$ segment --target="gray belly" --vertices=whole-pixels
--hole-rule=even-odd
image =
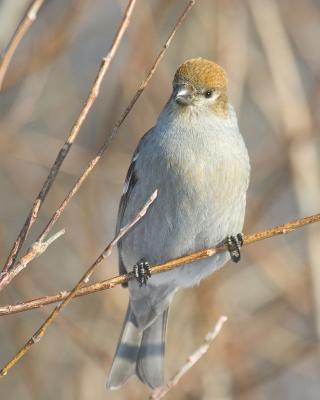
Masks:
[[[127,208],[124,219],[125,223],[134,217],[137,211],[144,203],[149,195],[157,188],[158,192],[158,197],[145,216],[127,235],[122,242],[121,255],[126,269],[131,270],[133,265],[140,259],[144,258],[152,265],[158,264],[204,248],[217,246],[227,235],[241,233],[244,219],[246,185],[241,184],[237,185],[229,170],[225,170],[225,174],[221,173],[217,175],[216,171],[203,169],[200,164],[199,168],[181,173],[166,171],[166,180],[162,176],[152,182],[141,180],[137,183],[130,197],[130,204]],[[196,284],[203,278],[224,264],[229,258],[228,253],[222,253],[209,259],[187,265],[167,272],[152,276],[149,283],[156,286],[169,283],[175,286],[187,287]]]

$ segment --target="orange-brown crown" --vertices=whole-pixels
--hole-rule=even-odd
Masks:
[[[227,86],[227,80],[225,72],[222,67],[215,63],[211,61],[201,58],[195,58],[188,60],[181,65],[180,65],[175,74],[174,79],[174,83],[182,83],[187,82],[199,89],[205,88],[206,89],[211,88],[223,90],[226,90]]]

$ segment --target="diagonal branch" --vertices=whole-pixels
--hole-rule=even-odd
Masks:
[[[64,144],[61,148],[39,193],[35,200],[28,216],[17,238],[14,243],[2,272],[4,277],[4,273],[11,270],[14,266],[17,255],[21,248],[30,230],[37,218],[40,209],[58,173],[62,164],[66,157],[80,130],[90,110],[99,94],[100,89],[103,79],[116,52],[127,28],[129,24],[130,19],[136,0],[130,0],[127,7],[126,11],[107,56],[103,58],[97,75],[84,105]],[[11,280],[6,279],[6,283],[5,285],[0,277],[0,290],[8,284]],[[36,241],[43,241],[40,238]]]
[[[299,228],[316,222],[320,222],[320,213],[314,215],[293,221],[256,233],[244,236],[244,245],[252,244],[252,243],[276,236],[292,232]],[[30,310],[61,301],[65,299],[71,292],[66,291],[62,291],[54,295],[50,295],[13,305],[0,306],[0,316],[12,314]],[[151,267],[150,271],[153,274],[170,270],[174,268],[212,256],[219,252],[226,251],[225,245],[215,248],[211,248],[199,251],[186,256],[171,260],[165,263]],[[75,297],[83,296],[100,291],[113,288],[117,285],[127,282],[133,278],[132,272],[118,276],[81,288],[76,292]]]
[[[94,158],[92,159],[83,173],[69,193],[62,202],[58,209],[55,212],[44,230],[37,240],[38,241],[43,241],[66,208],[70,201],[80,188],[87,177],[100,160],[102,156],[109,147],[113,138],[114,138],[123,122],[148,84],[154,74],[160,63],[177,30],[183,22],[188,13],[194,4],[194,0],[190,0],[188,4],[175,24],[169,36],[155,60],[145,79],[141,84],[128,105],[113,128],[110,135],[101,147]],[[10,271],[4,270],[9,272],[0,277],[0,291],[11,282],[11,281],[18,273],[13,267]],[[20,246],[21,234],[20,234],[16,242],[8,259],[7,263],[10,262],[12,266],[12,253],[16,255],[18,250],[15,250],[16,246]],[[33,219],[32,214],[30,214],[29,218]],[[37,206],[35,202],[34,207]],[[26,227],[29,229],[27,223]]]
[[[30,262],[41,255],[47,250],[48,246],[56,240],[65,233],[65,229],[62,229],[55,234],[50,237],[46,240],[38,240],[33,243],[29,248],[25,255],[16,263],[14,268],[15,274],[17,274],[27,267]],[[13,270],[9,271],[0,273],[0,278],[4,287],[10,282],[11,274]]]
[[[24,17],[19,24],[9,44],[6,49],[4,54],[0,62],[0,91],[1,91],[4,78],[12,58],[19,44],[27,32],[34,21],[36,20],[38,12],[45,0],[34,0],[31,4]]]
[[[156,200],[157,194],[157,189],[147,201],[143,207],[133,220],[120,230],[112,241],[108,245],[80,279],[76,285],[68,294],[63,301],[59,303],[41,326],[34,334],[16,354],[0,371],[0,377],[7,375],[8,371],[27,353],[34,344],[39,342],[46,332],[47,329],[56,318],[63,308],[70,302],[77,292],[84,284],[88,282],[96,268],[104,259],[110,255],[113,249],[121,238],[139,221],[143,218],[152,203]]]
[[[176,373],[173,377],[162,386],[154,390],[149,400],[159,400],[163,398],[173,387],[177,385],[180,380],[200,359],[208,350],[211,344],[219,334],[221,330],[223,325],[227,320],[227,316],[221,316],[212,328],[207,334],[201,346],[197,349],[190,355],[186,361]]]

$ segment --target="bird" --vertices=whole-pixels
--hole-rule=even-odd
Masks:
[[[118,243],[120,275],[132,271],[137,279],[128,281],[129,304],[106,386],[112,390],[120,387],[134,374],[152,390],[164,384],[164,358],[166,330],[169,305],[178,289],[195,286],[204,278],[224,265],[230,258],[236,262],[240,260],[240,250],[250,172],[250,163],[247,149],[239,129],[236,114],[228,99],[226,74],[223,68],[214,62],[200,57],[187,60],[179,66],[174,76],[172,93],[160,114],[155,125],[141,139],[134,153],[128,170],[118,211],[117,231],[133,219],[154,191],[158,191],[157,198],[143,218]],[[184,265],[178,268],[151,276],[149,267],[205,248],[217,246],[225,242],[228,249],[207,259]]]

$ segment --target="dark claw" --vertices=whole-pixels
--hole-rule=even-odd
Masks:
[[[149,263],[145,260],[141,258],[133,267],[133,273],[136,279],[139,283],[141,288],[144,285],[146,285],[148,280],[151,276],[150,267]]]
[[[236,236],[236,237],[238,240],[240,247],[242,247],[244,242],[244,234],[242,233],[238,233]]]
[[[228,236],[226,240],[226,242],[227,248],[230,254],[232,261],[236,263],[240,261],[241,257],[240,249],[243,244],[243,233],[239,233],[235,236]]]

